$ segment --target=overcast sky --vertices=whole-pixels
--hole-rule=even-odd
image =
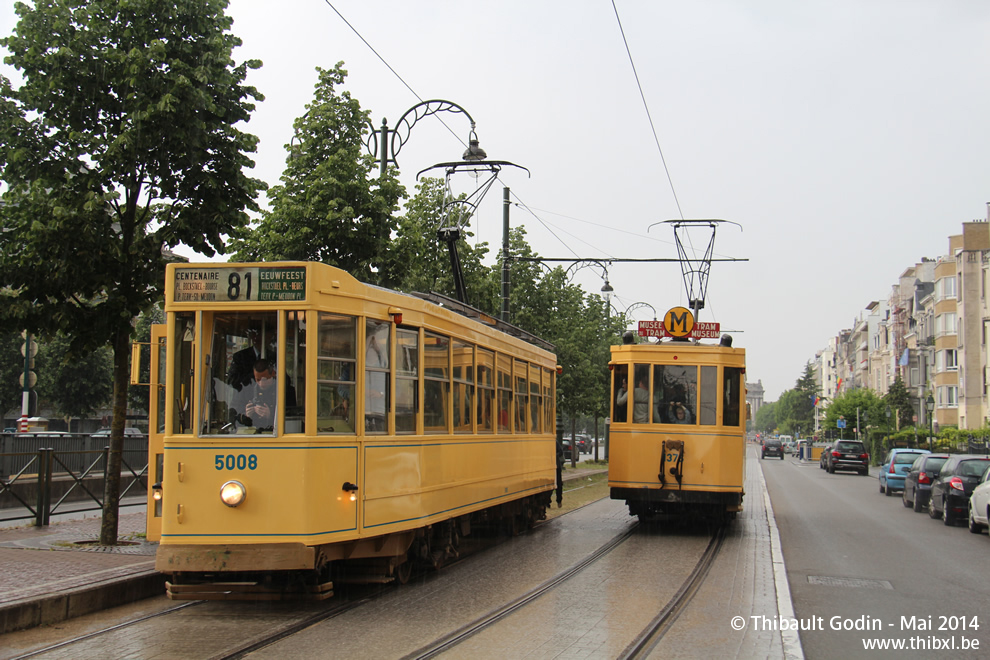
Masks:
[[[343,61],[349,73],[345,87],[379,123],[386,116],[391,124],[420,100],[439,98],[455,102],[472,114],[488,157],[524,165],[533,176],[506,167],[471,229],[495,249],[501,242],[501,188],[505,184],[525,207],[512,207],[511,224],[525,226],[531,244],[543,257],[622,258],[676,258],[671,227],[651,224],[670,219],[719,218],[741,224],[721,226],[716,237],[716,255],[749,261],[713,264],[702,321],[717,321],[748,351],[748,381],[762,380],[768,402],[795,385],[807,362],[872,301],[885,299],[901,273],[922,258],[942,256],[963,222],[986,219],[990,183],[990,4],[984,0],[745,0],[649,1],[615,0],[622,31],[611,1],[318,0],[232,0],[233,31],[244,41],[235,59],[260,58],[265,66],[248,80],[266,96],[246,129],[262,138],[254,175],[276,185],[295,119],[312,98],[316,69]],[[679,268],[673,263],[613,264],[607,270],[619,311],[641,301],[662,312],[687,302]],[[433,119],[417,123],[399,157],[403,181],[412,192],[417,172],[435,163],[459,159],[469,128],[465,118],[445,113],[443,119],[456,136]],[[577,270],[574,280],[594,293],[603,285],[600,268]],[[0,30],[9,35],[15,20],[8,2]],[[626,37],[646,101],[642,100],[621,31]],[[703,249],[708,237],[694,234],[693,245]],[[652,312],[641,306],[636,318],[652,318]],[[466,178],[454,184],[466,190],[475,183]]]

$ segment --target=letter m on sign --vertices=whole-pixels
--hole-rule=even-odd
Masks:
[[[688,308],[680,307],[669,309],[664,318],[664,329],[670,336],[677,337],[684,337],[689,335],[693,329],[695,324],[693,316]]]

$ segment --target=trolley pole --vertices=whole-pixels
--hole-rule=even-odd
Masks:
[[[509,222],[510,208],[510,189],[504,186],[503,191],[503,251],[502,270],[501,293],[502,297],[501,316],[502,321],[508,323],[509,319],[510,268],[509,264],[510,258],[510,240],[509,236],[510,226]]]

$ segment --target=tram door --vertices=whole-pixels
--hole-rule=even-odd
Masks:
[[[166,333],[167,327],[164,323],[151,326],[150,377],[149,383],[148,468],[147,474],[148,482],[147,520],[146,539],[150,542],[160,542],[162,525],[162,501],[154,499],[153,484],[160,484],[163,478],[163,444],[166,407],[165,389],[166,359]]]

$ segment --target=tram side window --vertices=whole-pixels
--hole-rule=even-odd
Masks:
[[[612,371],[613,377],[612,389],[613,395],[613,411],[612,420],[615,422],[628,422],[627,390],[628,384],[628,365],[622,364],[617,364]]]
[[[743,370],[735,367],[725,367],[723,374],[723,426],[739,426],[744,425],[741,419],[740,411],[744,388]]]
[[[397,366],[396,371],[396,433],[415,433],[417,416],[419,411],[419,389],[418,385],[419,363],[419,333],[416,329],[398,328],[396,332],[396,342],[397,346],[396,355]]]
[[[532,433],[542,433],[541,423],[542,421],[541,409],[543,402],[541,395],[541,371],[537,365],[530,365],[529,370],[530,396],[530,420]]]
[[[372,434],[383,434],[387,432],[387,416],[391,409],[391,403],[389,395],[390,361],[389,357],[390,345],[389,339],[390,323],[368,319],[366,323],[365,390],[365,432]]]
[[[285,366],[283,371],[285,379],[285,433],[305,433],[306,365],[306,317],[304,311],[290,312],[287,315]]]
[[[172,429],[174,434],[187,434],[192,433],[193,422],[191,418],[192,408],[196,330],[195,317],[193,313],[176,313],[175,318],[174,336],[175,340],[174,361],[174,412],[172,422]]]
[[[235,433],[239,434],[274,433],[278,410],[277,389],[277,312],[234,312],[205,315],[204,323],[212,322],[205,350],[209,351],[203,382],[205,388],[202,427],[203,434]],[[287,383],[287,392],[294,394],[291,383]],[[290,396],[289,404],[294,405],[294,398]]]
[[[453,427],[455,433],[473,433],[472,412],[474,393],[474,346],[454,339],[452,352],[453,362],[452,376],[453,380]]]
[[[702,366],[701,368],[699,411],[699,423],[702,425],[713,425],[717,424],[718,384],[717,366]]]
[[[431,333],[424,334],[424,432],[448,432],[447,401],[450,383],[449,379],[450,373],[449,338]]]
[[[697,366],[665,365],[654,365],[654,388],[655,414],[661,423],[680,424],[697,424],[697,409],[698,371]]]
[[[501,354],[497,356],[497,360],[498,433],[509,433],[511,428],[510,419],[511,397],[512,397],[511,384],[511,362],[509,357]]]
[[[167,381],[167,371],[168,365],[166,357],[166,349],[167,345],[166,338],[162,337],[159,341],[159,345],[153,348],[158,351],[158,366],[157,395],[158,399],[156,428],[158,433],[164,433],[165,429],[166,405],[167,401],[165,395],[166,390],[165,385]]]
[[[545,369],[543,376],[543,401],[544,423],[544,432],[551,433],[555,433],[555,395],[553,387],[555,372],[549,369]]]
[[[356,356],[356,319],[353,317],[324,313],[319,314],[319,343],[317,385],[317,432],[353,434],[355,425],[355,412],[353,408],[355,397]]]
[[[477,429],[479,433],[491,433],[493,429],[493,412],[495,407],[494,364],[495,357],[493,352],[479,348],[477,354],[477,385],[478,389],[477,410]]]
[[[528,429],[527,421],[528,391],[527,383],[528,369],[527,363],[515,359],[514,364],[515,394],[515,433],[526,433]]]
[[[634,365],[633,373],[634,377],[632,383],[625,381],[620,385],[620,390],[616,398],[616,402],[628,408],[631,401],[632,405],[632,423],[649,423],[650,419],[651,398],[649,392],[649,365]]]

